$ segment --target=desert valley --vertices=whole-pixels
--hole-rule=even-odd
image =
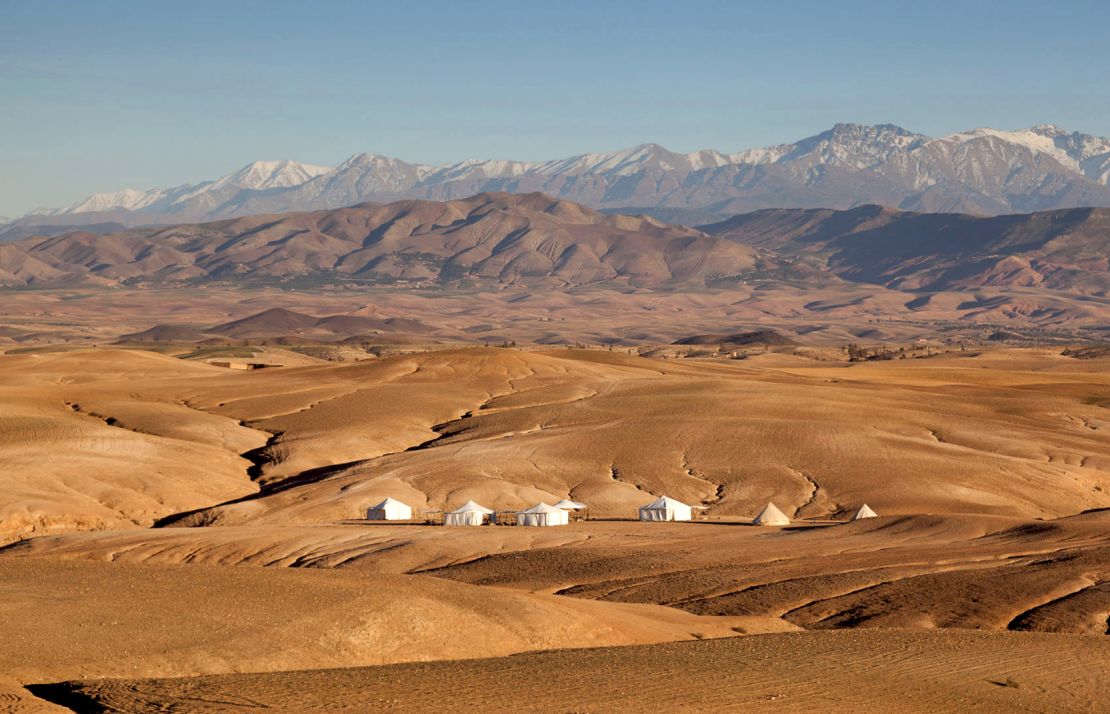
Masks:
[[[542,195],[486,194],[447,203],[417,201],[118,232],[30,238],[6,245],[0,409],[0,570],[4,571],[2,700],[19,709],[106,711],[356,708],[435,709],[462,690],[469,705],[498,708],[526,682],[563,694],[515,709],[605,710],[661,704],[681,710],[729,710],[753,704],[790,712],[863,700],[865,710],[1095,710],[1110,692],[1110,351],[1098,345],[1105,325],[1105,266],[1086,257],[1103,251],[1105,214],[1092,208],[994,219],[878,210],[756,212],[698,229],[594,210]],[[510,525],[526,507],[572,501],[589,507],[564,526],[537,529]],[[638,521],[640,508],[664,496],[691,507],[692,522]],[[436,525],[469,501],[495,512],[473,528]],[[367,509],[390,497],[410,508],[402,523],[367,520]],[[752,525],[766,505],[785,525]],[[852,519],[865,503],[875,518]]]
[[[0,712],[643,712],[1110,713],[1110,86],[1110,4],[1093,0],[903,3],[603,2],[152,2],[0,2]]]

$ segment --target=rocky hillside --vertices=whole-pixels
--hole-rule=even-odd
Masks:
[[[16,286],[190,284],[225,282],[240,284],[394,284],[400,286],[450,287],[528,285],[564,288],[591,285],[637,288],[669,288],[725,285],[766,276],[794,275],[798,269],[758,249],[686,227],[665,224],[651,218],[603,214],[577,204],[537,194],[483,194],[463,200],[442,202],[412,200],[315,212],[256,216],[213,223],[127,230],[100,235],[82,231],[0,245],[0,284]],[[803,271],[797,278],[819,280]]]
[[[1110,210],[1086,208],[989,217],[960,214],[931,214],[899,211],[877,206],[865,206],[847,211],[822,210],[767,210],[741,215],[703,228],[707,233],[780,255],[803,259],[848,281],[874,283],[904,290],[931,291],[985,287],[1039,287],[1099,296],[1110,290]]]

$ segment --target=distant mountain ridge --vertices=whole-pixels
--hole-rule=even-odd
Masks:
[[[801,260],[847,281],[877,284],[897,290],[926,292],[983,288],[1044,288],[1104,298],[1110,296],[1110,209],[1082,208],[988,217],[954,214],[904,212],[878,206],[864,206],[846,211],[823,209],[770,209],[736,216],[720,223],[700,227],[705,233],[749,245],[785,259]]]
[[[873,203],[922,212],[957,212],[988,215],[1089,206],[1110,207],[1110,139],[1043,125],[1013,132],[984,128],[933,138],[892,125],[841,124],[798,142],[731,153],[708,150],[680,154],[653,143],[614,152],[587,154],[551,161],[474,160],[436,167],[370,154],[357,154],[332,169],[289,161],[253,163],[221,179],[148,192],[131,189],[95,195],[63,209],[40,209],[11,223],[25,234],[35,226],[50,226],[50,232],[85,223],[138,225],[210,220],[254,214],[338,208],[368,201],[385,202],[406,198],[453,200],[484,192],[545,193],[599,209],[642,211],[684,223],[708,222],[738,213],[767,208],[846,208]]]
[[[0,245],[0,286],[195,284],[218,282],[241,284],[385,284],[406,287],[494,286],[523,285],[556,289],[598,284],[618,288],[704,287],[718,283],[736,283],[761,274],[790,274],[820,282],[820,275],[805,274],[757,249],[643,216],[607,215],[574,203],[539,194],[490,193],[450,202],[412,200],[303,213],[257,215],[211,223],[142,228],[99,234],[79,230],[52,237],[35,237]]]
[[[542,194],[487,193],[456,201],[407,200],[309,212],[258,215],[209,223],[140,228],[97,234],[82,230],[0,244],[0,285],[17,287],[187,285],[383,286],[393,289],[502,290],[511,287],[550,291],[597,287],[621,291],[698,291],[711,289],[782,287],[792,291],[870,284],[908,293],[975,292],[981,288],[1046,290],[1085,296],[1084,301],[1110,304],[1110,208],[1080,208],[987,217],[962,214],[908,212],[869,204],[851,209],[765,209],[696,228],[668,224],[647,216],[608,214]]]

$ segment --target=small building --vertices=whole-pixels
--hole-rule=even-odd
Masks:
[[[444,514],[444,525],[451,526],[479,526],[484,525],[488,517],[493,515],[494,511],[474,502],[470,500],[457,509]]]
[[[766,526],[782,526],[789,525],[791,521],[785,514],[772,503],[770,501],[758,515],[753,520],[753,525]]]
[[[662,496],[655,501],[639,508],[639,520],[644,521],[690,521],[692,517],[692,507],[679,501],[666,496]]]
[[[407,521],[413,519],[413,513],[412,508],[402,502],[392,498],[386,498],[385,500],[367,509],[366,520]]]
[[[206,363],[212,366],[238,370],[254,370],[280,366],[267,363],[246,362],[223,360],[208,360]]]
[[[875,518],[879,515],[865,503],[855,512],[851,519],[853,521],[870,518]]]
[[[516,513],[515,526],[531,526],[538,527],[568,525],[569,521],[569,514],[567,510],[546,504],[541,502],[535,506]]]

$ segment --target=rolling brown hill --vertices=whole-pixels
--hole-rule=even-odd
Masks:
[[[760,330],[733,334],[701,334],[688,336],[675,341],[674,345],[718,345],[734,347],[752,345],[780,346],[797,344],[794,340],[774,330]]]
[[[342,314],[319,317],[279,307],[275,307],[235,320],[208,327],[173,324],[159,324],[143,331],[120,335],[119,343],[215,343],[262,338],[278,338],[311,342],[314,338],[330,342],[340,338],[354,338],[370,334],[425,335],[437,332],[436,328],[410,318],[390,317],[386,318],[360,314]]]
[[[323,286],[350,284],[418,288],[519,286],[564,289],[586,286],[658,289],[728,288],[752,282],[810,288],[843,286],[843,280],[912,292],[1030,288],[1103,296],[1110,290],[1110,209],[1084,208],[988,217],[960,214],[916,213],[870,205],[843,211],[827,209],[775,209],[743,214],[698,229],[666,224],[647,216],[607,215],[574,203],[537,194],[485,194],[448,202],[411,200],[313,212],[255,216],[213,223],[128,230],[101,235],[81,230],[50,238],[31,238],[0,246],[0,286],[129,286],[203,284]]]
[[[935,291],[987,287],[1037,287],[1102,296],[1110,287],[1110,209],[1087,208],[987,217],[958,214],[914,213],[870,205],[846,211],[827,210],[768,210],[735,216],[723,222],[702,227],[708,233],[779,254],[810,259],[845,280],[874,283],[901,290]]]
[[[4,356],[0,373],[0,459],[6,464],[0,487],[9,497],[0,509],[0,540],[53,531],[129,527],[192,510],[177,523],[301,525],[355,518],[368,503],[392,495],[421,510],[455,507],[470,498],[504,510],[571,497],[588,502],[597,516],[627,516],[661,494],[708,507],[711,515],[750,517],[771,500],[793,517],[829,517],[866,501],[885,515],[931,512],[1053,517],[1109,506],[1110,474],[1104,407],[1108,380],[1102,360],[1076,360],[1051,351],[1009,351],[851,365],[769,354],[740,361],[656,360],[601,350],[526,351],[475,348],[417,353],[354,363],[315,363],[248,374],[129,349]]]
[[[697,711],[782,699],[782,711],[808,711],[823,703],[850,703],[862,711],[890,711],[910,693],[925,711],[1092,711],[1105,697],[1110,538],[1109,373],[1103,355],[1077,360],[1054,349],[1004,349],[852,364],[771,352],[742,360],[652,359],[598,349],[536,351],[472,348],[417,352],[346,364],[315,361],[252,373],[131,349],[47,351],[0,355],[0,610],[0,709],[49,711],[49,701],[130,711],[268,706],[288,710],[364,703],[383,697],[398,707],[443,700],[443,679],[485,693],[480,702],[494,708],[510,696],[506,667],[558,690],[594,675],[602,661],[675,689],[668,702]],[[594,518],[557,528],[457,528],[365,522],[365,507],[387,496],[402,499],[422,515],[472,499],[503,511],[568,497],[588,503]],[[706,508],[696,523],[636,523],[636,508],[663,493]],[[600,676],[576,708],[641,708],[659,699],[637,687],[606,688]],[[787,527],[754,527],[750,516],[771,500],[794,521]],[[455,659],[470,661],[351,672],[302,670]],[[556,652],[474,662],[519,652],[644,644],[636,649]],[[880,516],[851,524],[847,517],[865,500]],[[298,314],[263,314],[256,322],[298,321]]]
[[[688,228],[665,224],[651,218],[601,214],[583,206],[537,194],[481,194],[464,200],[441,202],[410,200],[307,213],[255,216],[214,223],[140,229],[100,235],[79,231],[50,238],[33,238],[0,246],[0,285],[57,285],[74,284],[131,285],[221,282],[248,283],[398,283],[403,285],[532,284],[563,287],[597,284],[638,287],[703,286],[721,281],[733,283],[762,271],[789,271],[791,267],[758,250]]]

